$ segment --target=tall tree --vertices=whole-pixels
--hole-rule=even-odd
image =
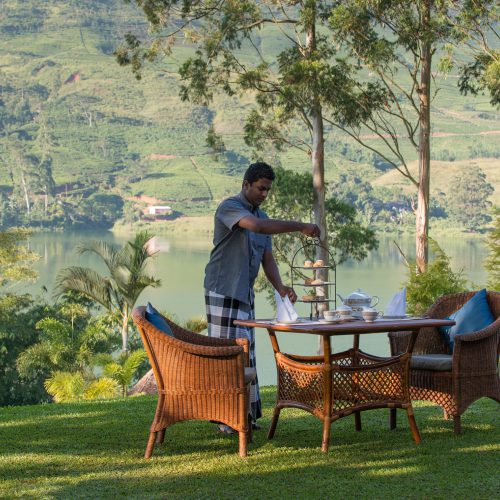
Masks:
[[[485,268],[489,273],[487,286],[492,290],[500,291],[500,207],[495,207],[493,212],[494,218],[494,223],[492,231],[488,236],[487,243],[489,249],[489,253],[485,262]]]
[[[129,324],[133,307],[142,291],[149,286],[156,287],[160,285],[160,281],[148,274],[147,267],[154,254],[150,244],[153,236],[146,231],[138,233],[119,250],[103,241],[95,241],[78,246],[77,252],[81,254],[88,252],[96,254],[105,264],[109,272],[109,276],[103,276],[92,269],[74,266],[63,269],[57,274],[55,296],[58,297],[67,291],[74,291],[82,294],[101,305],[112,313],[121,330],[123,352],[128,352],[128,338]]]
[[[469,230],[474,231],[479,229],[492,220],[488,214],[492,204],[489,199],[494,192],[493,186],[487,182],[485,173],[476,165],[471,165],[465,172],[458,174],[450,179],[448,201],[446,209],[453,218]]]
[[[248,115],[245,128],[245,141],[261,150],[271,143],[279,150],[289,146],[295,147],[309,155],[311,162],[314,222],[322,229],[317,257],[328,263],[328,241],[325,204],[325,154],[324,113],[337,113],[338,107],[348,111],[359,100],[364,101],[363,112],[351,116],[358,119],[360,114],[369,114],[370,106],[381,102],[383,94],[377,86],[360,84],[353,78],[358,68],[336,54],[335,44],[327,39],[328,14],[335,2],[314,0],[293,1],[283,0],[224,0],[162,0],[156,1],[134,0],[143,10],[151,26],[151,34],[129,33],[126,37],[126,45],[116,51],[118,63],[129,66],[139,79],[144,63],[163,61],[178,44],[190,43],[194,53],[182,63],[179,69],[181,80],[180,95],[182,99],[204,104],[209,104],[217,90],[231,96],[241,92],[255,97],[255,105]],[[264,51],[261,38],[263,28],[275,37],[274,47]],[[349,111],[342,114],[351,120]]]
[[[355,2],[339,2],[330,14],[330,24],[348,54],[360,59],[370,73],[369,79],[386,89],[386,99],[375,112],[362,119],[363,127],[350,128],[338,121],[332,123],[347,132],[357,141],[380,155],[414,184],[417,194],[414,209],[416,220],[416,262],[419,273],[425,271],[428,259],[428,238],[430,183],[431,104],[438,90],[432,69],[436,52],[448,43],[460,43],[465,35],[457,31],[450,20],[456,17],[463,3],[450,0],[418,0],[411,2],[400,0],[359,0]],[[413,175],[408,168],[408,158],[404,151],[408,144],[418,156],[418,176]],[[470,10],[471,21],[480,22],[484,12]],[[366,133],[379,137],[382,147],[374,146]]]

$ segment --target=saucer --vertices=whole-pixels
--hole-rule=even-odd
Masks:
[[[331,324],[335,323],[339,323],[343,320],[340,318],[335,318],[330,320],[323,318],[317,320],[320,322],[323,323]]]
[[[298,318],[295,320],[281,320],[281,321],[277,319],[274,320],[274,324],[281,325],[286,325],[295,324],[303,322],[303,320],[302,318]]]

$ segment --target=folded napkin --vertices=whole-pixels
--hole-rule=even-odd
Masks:
[[[287,322],[292,322],[297,320],[299,316],[291,302],[288,296],[281,297],[279,293],[275,289],[275,298],[277,307],[277,311],[276,318],[278,322],[282,321]]]
[[[400,292],[396,293],[391,299],[385,309],[384,315],[389,316],[405,316],[406,312],[406,288],[403,288]]]

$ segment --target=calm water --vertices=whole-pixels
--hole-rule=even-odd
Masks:
[[[142,305],[150,300],[157,308],[175,313],[180,320],[205,314],[203,290],[204,269],[211,247],[210,239],[157,237],[156,241],[157,255],[151,269],[152,273],[163,281],[161,288],[145,290],[139,301]],[[405,276],[405,265],[391,238],[381,238],[379,250],[370,254],[362,263],[347,262],[337,268],[337,291],[344,296],[359,288],[370,294],[380,296],[379,310],[383,310],[388,301],[400,288]],[[55,277],[59,268],[71,265],[91,266],[104,272],[91,254],[80,256],[76,255],[75,248],[80,242],[95,239],[101,239],[120,245],[127,241],[128,237],[107,232],[43,233],[32,235],[31,248],[42,256],[36,267],[40,275],[38,282],[28,287],[31,293],[42,293],[42,286],[47,287],[49,296],[54,286]],[[453,270],[463,269],[467,277],[479,286],[486,281],[486,274],[481,265],[487,253],[486,245],[480,240],[468,240],[464,238],[450,239],[440,238],[440,244],[452,260]],[[259,378],[262,385],[276,384],[276,378],[273,354],[266,331],[257,329],[257,358]],[[313,336],[283,333],[278,337],[283,351],[310,354],[316,353],[317,341]],[[389,352],[386,334],[361,336],[361,344],[364,349],[375,354],[383,355]],[[269,304],[264,295],[256,297],[256,317],[273,317],[274,305]],[[413,238],[398,238],[398,243],[411,257],[414,244]],[[350,341],[347,337],[333,341],[334,350],[339,351],[349,346]],[[300,314],[308,315],[307,304],[298,304],[297,309]],[[300,296],[302,290],[296,290]]]

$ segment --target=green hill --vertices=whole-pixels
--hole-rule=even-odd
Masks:
[[[238,189],[242,172],[254,153],[242,140],[244,117],[253,99],[219,96],[209,108],[182,103],[178,97],[178,80],[174,73],[162,71],[174,68],[173,62],[168,68],[149,67],[140,81],[136,81],[129,69],[119,67],[112,54],[128,30],[142,31],[147,28],[141,15],[133,6],[120,0],[43,0],[3,0],[0,11],[0,192],[5,213],[13,213],[12,198],[17,200],[19,213],[25,211],[23,191],[29,188],[33,194],[31,212],[39,211],[38,220],[66,225],[81,220],[92,221],[94,217],[80,201],[98,193],[118,196],[124,201],[143,196],[170,204],[177,214],[200,215],[210,213],[219,200]],[[433,112],[434,124],[433,157],[438,160],[455,160],[454,168],[465,168],[470,158],[498,158],[499,115],[491,109],[486,98],[466,98],[458,94],[455,77],[439,81],[442,90]],[[392,174],[375,181],[386,172],[374,164],[374,156],[344,136],[327,129],[326,160],[327,180],[336,180],[345,168],[372,182],[399,182]],[[265,159],[299,171],[309,171],[309,158],[294,149]],[[205,141],[210,124],[223,136],[227,151],[219,161],[215,160]],[[259,42],[263,52],[275,51],[281,42],[274,30],[262,30]],[[47,209],[43,199],[47,190],[59,197],[59,208]],[[492,198],[498,202],[498,176],[488,176],[496,191]],[[5,214],[0,224],[29,223],[30,219],[9,220]],[[189,54],[189,46],[175,53],[177,61]],[[41,162],[44,157],[50,157],[50,164]],[[408,150],[410,159],[416,154]]]

